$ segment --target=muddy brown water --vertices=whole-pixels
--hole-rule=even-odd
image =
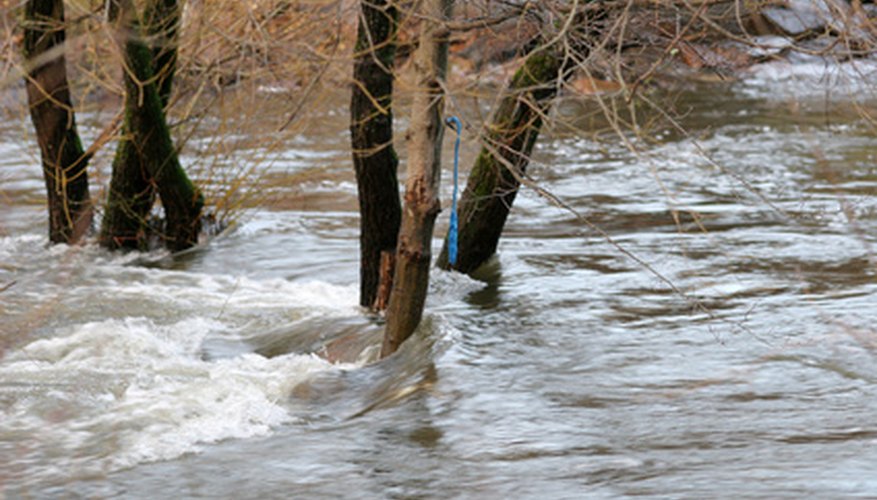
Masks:
[[[874,109],[870,87],[838,82],[846,69],[813,65],[765,66],[737,83],[694,89],[677,97],[694,140],[668,129],[655,130],[636,156],[615,139],[597,140],[557,133],[540,142],[532,174],[546,188],[608,234],[612,243],[578,218],[526,190],[519,196],[497,258],[472,278],[435,271],[424,325],[398,355],[381,363],[367,363],[380,339],[380,322],[357,308],[357,222],[343,103],[274,158],[265,176],[270,207],[245,209],[238,227],[189,255],[113,255],[92,247],[46,247],[40,178],[19,125],[7,126],[0,136],[0,283],[16,282],[0,295],[5,352],[0,360],[0,497],[429,498],[610,498],[628,496],[692,498],[877,496],[877,196],[874,131],[856,114],[856,106]],[[583,109],[567,102],[560,115],[573,118]],[[653,267],[650,273],[618,247]],[[475,153],[469,140],[463,164]]]

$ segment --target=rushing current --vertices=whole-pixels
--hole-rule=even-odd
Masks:
[[[557,127],[543,135],[530,170],[538,184],[573,209],[574,214],[526,188],[517,199],[496,258],[472,277],[434,270],[424,324],[395,357],[375,363],[382,321],[357,307],[358,222],[343,103],[273,158],[266,174],[273,203],[240,211],[237,225],[192,253],[113,254],[93,246],[47,246],[42,184],[26,123],[5,123],[0,134],[0,288],[0,391],[0,498],[182,498],[392,498],[833,497],[877,495],[877,153],[873,127],[860,114],[874,107],[874,67],[868,60],[839,66],[807,61],[762,65],[734,83],[694,87],[674,97],[686,135],[669,124],[638,138],[632,152],[617,135],[570,135]],[[565,102],[557,117],[572,119],[586,111],[581,103]],[[474,139],[464,137],[463,176],[476,151]]]

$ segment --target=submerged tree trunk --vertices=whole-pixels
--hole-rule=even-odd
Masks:
[[[393,139],[392,93],[397,11],[393,3],[386,0],[362,0],[355,52],[350,125],[354,167],[356,173],[360,211],[360,305],[380,310],[385,307],[386,297],[378,293],[382,283],[386,290],[392,277],[394,257],[401,217],[401,208],[397,175],[398,159],[392,143]]]
[[[520,186],[518,176],[524,173],[542,125],[542,118],[547,112],[564,72],[562,58],[549,46],[530,54],[510,82],[507,94],[502,100],[489,125],[484,140],[489,147],[482,148],[471,171],[459,204],[458,252],[456,263],[452,266],[449,261],[447,237],[437,263],[440,268],[470,273],[480,266],[494,254],[508,214]],[[514,167],[519,175],[515,175],[495,154]]]
[[[112,248],[145,249],[148,245],[148,237],[155,228],[150,228],[148,219],[156,197],[156,187],[146,165],[142,163],[144,156],[133,137],[126,120],[113,163],[112,176],[106,209],[101,232],[102,245]],[[112,0],[108,3],[110,20],[119,24],[124,46],[132,42],[150,43],[154,77],[163,109],[168,105],[175,70],[177,47],[177,31],[181,13],[177,0],[149,0],[144,9],[143,36],[131,19],[123,19],[122,12],[133,18],[135,8],[118,0]],[[126,117],[130,112],[130,90],[126,95]],[[130,78],[126,71],[126,88]],[[125,64],[130,67],[127,54]],[[134,95],[139,96],[139,89]]]
[[[178,25],[179,7],[166,8],[173,3],[162,0],[151,0],[146,8],[148,25],[143,30],[131,0],[123,0],[115,5],[117,18],[124,37],[125,92],[123,136],[115,157],[107,207],[101,234],[101,244],[111,248],[144,248],[148,233],[147,218],[157,191],[165,212],[165,223],[161,237],[168,248],[175,251],[185,249],[197,244],[203,198],[180,164],[168,127],[164,110],[170,91],[173,74],[172,62],[166,62],[158,79],[154,68],[156,53],[161,60],[160,46],[150,50],[146,41],[164,39],[168,45],[177,43],[164,27]]]
[[[75,243],[88,231],[93,212],[89,194],[87,170],[88,159],[83,150],[76,128],[75,116],[71,102],[64,52],[65,34],[63,1],[59,0],[28,0],[25,6],[23,47],[28,69],[26,87],[29,107],[41,153],[42,168],[47,190],[49,221],[49,240],[54,243]]]
[[[439,189],[441,158],[441,143],[443,136],[442,112],[444,103],[442,85],[447,69],[449,34],[442,21],[450,18],[454,0],[424,0],[422,11],[423,17],[419,45],[415,54],[414,65],[416,92],[413,103],[408,146],[408,162],[405,203],[396,255],[397,261],[387,314],[387,321],[381,357],[391,355],[414,331],[420,322],[427,293],[431,255],[431,243],[435,219],[440,210]]]

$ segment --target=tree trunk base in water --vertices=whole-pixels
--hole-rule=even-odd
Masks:
[[[353,162],[356,175],[360,213],[360,305],[381,310],[386,308],[389,290],[383,298],[378,296],[384,283],[383,253],[395,252],[402,214],[397,176],[398,160],[393,144],[393,121],[392,102],[396,28],[398,12],[393,2],[386,0],[361,0],[361,11],[355,48],[353,76],[354,82],[351,95],[350,114],[350,128]]]
[[[487,129],[487,136],[483,138],[486,145],[480,152],[471,171],[459,203],[458,251],[456,263],[451,265],[449,261],[447,237],[436,265],[445,270],[452,269],[469,275],[495,254],[501,234],[510,210],[520,186],[519,178],[525,171],[542,125],[542,117],[546,115],[552,99],[556,94],[559,79],[565,78],[562,56],[549,47],[545,47],[527,57],[523,65],[514,75]]]
[[[381,252],[380,275],[379,285],[375,301],[371,308],[375,311],[384,311],[388,306],[393,284],[393,279],[396,263],[396,255],[395,250]]]
[[[26,91],[32,120],[40,149],[43,174],[46,183],[49,219],[49,240],[54,243],[74,243],[80,240],[90,228],[93,212],[86,169],[89,159],[83,149],[76,128],[75,116],[71,101],[64,54],[63,47],[65,43],[63,0],[30,0],[25,3],[24,22],[23,51],[27,62]]]
[[[416,93],[412,105],[408,148],[409,152],[404,210],[400,229],[396,254],[397,262],[387,314],[382,357],[392,354],[414,332],[421,320],[428,289],[432,239],[435,221],[440,210],[439,191],[441,175],[441,155],[444,126],[442,119],[444,103],[444,81],[447,73],[449,35],[444,25],[445,20],[451,18],[454,0],[425,0],[422,5],[424,20],[421,27],[420,40],[414,59]]]
[[[119,32],[124,36],[124,61],[127,68],[124,77],[126,91],[123,136],[114,161],[108,206],[101,234],[101,243],[110,248],[144,248],[151,229],[147,219],[157,194],[164,209],[165,218],[163,231],[160,235],[168,249],[175,251],[185,250],[197,244],[201,226],[200,217],[204,202],[202,194],[191,181],[182,167],[172,140],[164,109],[170,87],[171,73],[158,80],[154,78],[156,53],[145,44],[144,37],[150,33],[142,28],[132,1],[118,3]],[[178,15],[179,10],[170,10],[169,16]]]

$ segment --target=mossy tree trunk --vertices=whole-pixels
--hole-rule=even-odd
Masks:
[[[153,66],[158,92],[163,108],[167,108],[170,99],[176,68],[179,40],[178,42],[179,28],[182,15],[182,10],[179,0],[149,0],[144,7],[144,29],[147,36],[147,43],[152,47]]]
[[[458,252],[456,263],[452,266],[449,261],[447,238],[436,264],[441,268],[470,273],[479,267],[495,253],[506,220],[520,186],[519,176],[525,172],[534,146],[540,132],[543,120],[557,91],[559,80],[565,77],[563,58],[552,47],[542,47],[531,53],[513,77],[487,129],[484,142],[488,145],[482,148],[471,171],[459,204]],[[506,164],[513,166],[515,173]]]
[[[424,0],[421,5],[422,22],[419,44],[414,57],[414,69],[416,86],[409,131],[407,180],[402,219],[396,255],[396,266],[387,313],[387,319],[381,357],[391,355],[414,331],[421,320],[428,287],[432,237],[436,217],[440,210],[439,188],[443,131],[442,113],[444,103],[442,83],[447,71],[449,33],[442,22],[452,16],[453,0]]]
[[[362,0],[354,62],[350,126],[353,161],[357,179],[360,214],[360,305],[382,310],[386,300],[378,294],[381,282],[387,284],[392,277],[394,257],[401,218],[401,207],[397,177],[398,159],[393,144],[393,128],[392,101],[397,11],[393,3],[386,0]],[[382,254],[385,265],[383,278],[381,271]]]
[[[76,124],[67,77],[64,49],[65,40],[64,9],[62,0],[30,0],[25,3],[23,49],[27,67],[26,90],[30,111],[41,153],[42,168],[47,190],[49,221],[49,240],[54,243],[75,243],[88,231],[93,214],[86,167],[88,162],[76,129]]]
[[[108,201],[101,234],[101,243],[110,248],[145,248],[149,231],[147,219],[157,192],[165,212],[165,221],[161,237],[168,248],[175,251],[186,249],[197,244],[203,197],[188,177],[181,165],[169,131],[164,109],[170,95],[175,57],[176,33],[180,12],[175,3],[163,0],[150,0],[145,9],[144,21],[139,19],[132,0],[120,0],[111,5],[111,17],[115,18],[122,36],[125,70],[124,79],[126,92],[123,134],[114,161]],[[156,61],[165,61],[156,74]]]

